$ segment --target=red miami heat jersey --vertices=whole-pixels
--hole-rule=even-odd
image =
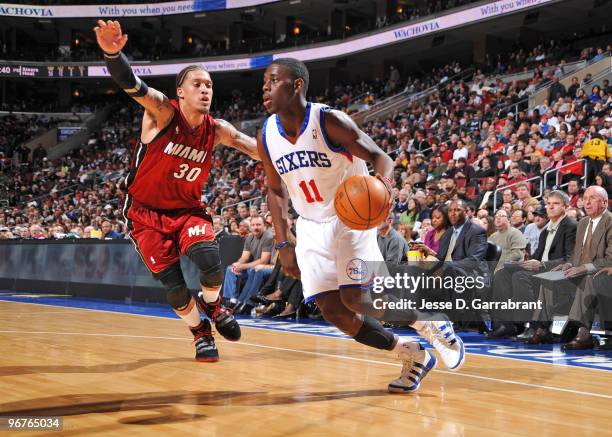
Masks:
[[[138,203],[150,209],[168,210],[200,207],[203,185],[209,176],[215,135],[215,121],[210,115],[206,115],[201,125],[193,132],[181,113],[177,100],[170,100],[176,110],[173,118],[169,125],[156,136],[150,143],[146,144],[139,140],[132,157],[131,168],[126,181],[129,195]]]

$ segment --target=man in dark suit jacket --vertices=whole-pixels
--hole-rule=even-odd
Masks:
[[[607,211],[608,199],[606,190],[598,186],[591,186],[586,190],[583,198],[584,206],[587,216],[581,220],[578,226],[574,255],[571,263],[562,264],[557,268],[564,272],[568,280],[553,284],[553,291],[554,298],[564,290],[569,289],[572,297],[571,307],[569,311],[569,319],[578,329],[576,336],[564,346],[564,350],[588,349],[592,348],[594,344],[590,331],[597,302],[596,296],[591,275],[604,268],[612,266],[612,213]],[[549,296],[545,296],[548,302]]]
[[[485,259],[487,248],[487,239],[485,229],[472,223],[466,216],[467,203],[461,199],[450,202],[448,213],[451,226],[440,239],[440,248],[438,252],[438,259],[444,262],[443,271],[445,275],[460,276],[473,276],[477,275],[489,279],[489,269]]]
[[[565,213],[569,205],[569,196],[563,191],[553,191],[546,197],[546,206],[547,214],[550,220],[540,235],[537,249],[532,259],[521,263],[512,269],[504,268],[495,275],[492,290],[492,301],[506,301],[510,299],[515,302],[534,302],[541,282],[534,275],[553,268],[571,259],[574,248],[576,235],[576,222]],[[496,328],[488,338],[503,338],[515,335],[523,322],[531,320],[533,315],[531,311],[519,311],[493,310],[490,315],[496,323]],[[533,323],[529,330],[520,339],[530,340],[539,325]],[[549,328],[544,323],[542,329]]]

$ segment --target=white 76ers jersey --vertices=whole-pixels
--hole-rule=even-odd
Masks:
[[[326,133],[324,114],[331,109],[328,106],[309,102],[306,107],[305,117],[295,144],[287,140],[278,115],[274,114],[265,120],[262,130],[262,141],[270,159],[286,186],[294,208],[303,218],[319,222],[327,222],[336,216],[333,202],[337,187],[351,175],[368,175],[366,163],[361,159],[350,154],[344,147],[332,144]]]

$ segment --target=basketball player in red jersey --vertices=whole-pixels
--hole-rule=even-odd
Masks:
[[[155,278],[161,282],[167,291],[167,300],[174,310],[189,326],[195,340],[196,360],[209,362],[218,361],[218,353],[213,339],[209,319],[201,319],[200,310],[213,321],[218,332],[228,340],[237,341],[241,334],[239,325],[230,312],[222,306],[219,294],[223,279],[218,247],[215,239],[211,217],[201,208],[201,193],[210,171],[213,148],[222,143],[259,159],[255,140],[239,132],[227,121],[212,118],[209,111],[213,94],[211,77],[205,69],[196,65],[187,67],[178,73],[176,80],[177,100],[171,100],[159,91],[149,87],[133,73],[125,55],[121,51],[128,40],[118,22],[100,20],[94,30],[111,77],[123,90],[145,108],[139,142],[132,158],[131,169],[126,181],[127,193],[124,214],[128,222],[129,235],[142,259]],[[190,258],[199,268],[201,289],[197,300],[189,293],[179,262],[180,252]]]

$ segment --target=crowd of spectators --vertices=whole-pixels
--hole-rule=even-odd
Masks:
[[[438,0],[434,2],[422,0],[417,0],[411,6],[401,5],[376,19],[370,17],[347,14],[347,21],[345,27],[332,27],[323,22],[319,27],[312,24],[300,27],[300,32],[283,35],[278,38],[258,32],[256,36],[246,36],[236,44],[225,40],[202,40],[195,31],[191,38],[186,37],[180,48],[172,44],[172,31],[164,27],[153,34],[143,33],[140,28],[129,29],[130,39],[127,52],[133,60],[157,60],[177,58],[220,56],[237,53],[251,53],[301,45],[305,45],[345,38],[384,27],[414,20],[460,6],[476,2],[478,0]],[[92,37],[80,37],[78,45],[73,45],[68,51],[63,47],[47,45],[33,44],[29,47],[21,44],[17,51],[13,51],[0,42],[1,56],[7,59],[21,59],[33,61],[92,61],[101,60],[99,51]],[[56,4],[51,1],[42,3]],[[120,3],[135,3],[125,1]]]
[[[366,101],[371,104],[399,91],[417,92],[437,84],[437,91],[404,111],[367,123],[363,129],[396,160],[397,218],[402,228],[417,223],[413,209],[425,206],[423,201],[416,207],[412,201],[410,213],[403,209],[414,193],[423,190],[429,203],[439,203],[457,193],[476,202],[476,191],[482,196],[491,192],[486,189],[534,176],[582,157],[580,146],[596,135],[609,137],[610,88],[607,82],[599,84],[579,83],[561,91],[553,104],[547,102],[529,111],[511,112],[508,105],[522,100],[525,83],[489,82],[482,69],[474,71],[471,85],[465,80],[454,80],[464,69],[456,62],[436,69],[420,77],[403,78],[393,66],[387,78],[336,86],[315,98],[350,113],[350,106]],[[11,208],[23,206],[52,191],[73,194],[84,190],[83,183],[113,178],[117,182],[126,171],[130,149],[136,142],[140,122],[138,106],[127,104],[112,116],[103,129],[90,140],[90,144],[55,162],[44,160],[44,149],[26,156],[28,151],[15,148],[26,138],[48,127],[52,121],[42,117],[26,118],[23,122],[13,115],[0,119],[0,144],[5,177],[15,185],[7,200]],[[224,214],[227,226],[237,229],[237,223],[227,221],[229,217],[236,217],[235,204],[265,195],[262,165],[245,160],[234,150],[223,148],[215,151],[212,174],[204,198],[217,215]],[[214,115],[232,121],[259,117],[263,112],[257,94],[247,95],[235,90]],[[600,165],[589,177],[605,185],[607,176]],[[111,190],[115,207],[121,203],[121,189]],[[488,196],[477,203],[493,206],[493,199]],[[568,169],[577,175],[582,172],[578,165]],[[545,80],[536,68],[534,79]],[[525,62],[520,55],[510,54],[521,63]],[[597,49],[586,49],[584,53],[597,54]],[[534,195],[539,188],[532,184],[530,188]],[[92,222],[81,220],[81,225],[90,226]],[[496,208],[504,203],[499,195]]]

